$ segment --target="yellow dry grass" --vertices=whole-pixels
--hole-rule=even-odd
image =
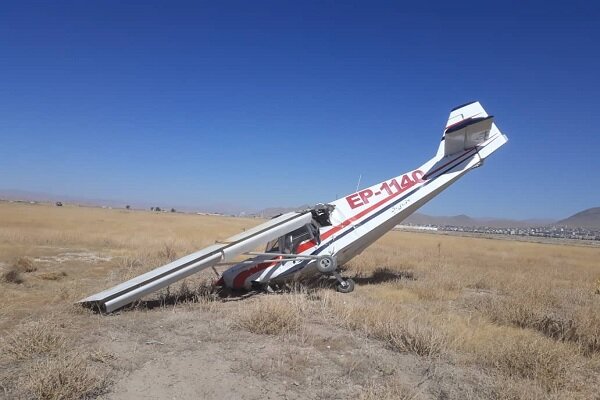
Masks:
[[[46,354],[58,353],[65,349],[66,338],[60,333],[56,324],[49,320],[36,320],[23,323],[19,325],[9,333],[3,337],[0,342],[0,350],[6,357],[18,360],[22,360]]]
[[[253,219],[233,218],[224,218],[212,216],[142,211],[116,210],[66,205],[60,208],[45,204],[0,203],[0,243],[19,248],[30,248],[38,246],[53,246],[80,247],[128,253],[135,251],[145,252],[149,249],[155,250],[161,248],[166,244],[172,245],[176,251],[194,249],[213,243],[243,229],[256,225],[257,221]],[[21,256],[21,251],[12,251],[7,247],[1,247],[3,257],[13,254],[17,257]]]
[[[62,304],[66,301],[75,301],[89,294],[127,279],[158,266],[171,259],[184,255],[237,233],[258,223],[256,219],[224,218],[213,216],[118,210],[72,206],[56,207],[45,204],[29,204],[0,202],[0,281],[11,281],[10,285],[4,283],[0,293],[0,301],[3,305],[0,315],[0,329],[12,320],[28,315],[40,305]],[[22,257],[26,257],[37,271],[26,274],[11,265]]]
[[[484,374],[491,398],[592,398],[600,392],[600,296],[597,289],[600,278],[600,248],[555,244],[548,244],[392,231],[347,265],[346,275],[355,277],[358,284],[354,294],[340,295],[327,288],[237,302],[237,312],[227,307],[233,325],[258,334],[307,334],[303,328],[307,321],[331,325],[379,341],[395,352],[412,354],[435,363],[443,361],[459,368],[474,368]],[[62,349],[67,340],[75,348],[85,327],[78,322],[79,314],[69,306],[77,299],[259,223],[259,220],[150,212],[0,203],[0,262],[4,269],[17,271],[23,283],[0,282],[0,324],[5,346],[12,342],[12,352],[4,352],[4,362],[27,371],[26,396],[37,398],[75,398],[96,393],[107,383],[104,374],[97,372],[92,356],[77,358]],[[364,388],[363,398],[422,398],[414,389],[391,383]],[[158,299],[175,306],[179,300],[205,301],[201,291],[190,284],[160,295]],[[60,311],[67,330],[53,326],[40,330],[48,310]],[[68,380],[72,394],[57,392],[55,381],[76,370],[85,372]],[[224,305],[211,303],[208,310],[225,309]],[[20,271],[13,266],[24,256],[21,266]]]
[[[415,278],[359,288],[359,293],[370,300],[340,304],[337,296],[331,300],[343,324],[395,344],[390,338],[408,336],[400,349],[428,356],[443,353],[476,363],[497,375],[499,397],[512,396],[516,390],[524,399],[529,397],[519,387],[539,388],[540,396],[577,397],[586,398],[600,389],[600,297],[596,294],[595,282],[600,274],[600,248],[596,248],[423,234],[394,232],[387,235],[363,254],[351,262],[349,271],[367,277],[376,269],[384,266],[391,270],[410,271]]]
[[[298,302],[290,301],[294,297],[272,296],[266,296],[255,301],[250,305],[241,309],[235,320],[235,325],[250,332],[261,334],[273,335],[291,333],[295,333],[301,328],[303,315],[301,308],[297,307]]]
[[[19,378],[19,383],[26,392],[33,398],[45,400],[63,400],[87,398],[91,398],[103,392],[106,382],[102,371],[89,362],[87,358],[78,354],[67,353],[51,359],[46,359],[33,363],[26,373]]]

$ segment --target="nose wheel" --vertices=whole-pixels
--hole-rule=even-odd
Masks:
[[[349,293],[353,291],[355,286],[355,282],[351,279],[349,278],[337,283],[335,287],[336,291],[340,292],[341,293]]]
[[[337,292],[344,293],[349,293],[353,291],[355,286],[355,282],[351,279],[344,279],[338,271],[337,266],[337,261],[335,257],[330,255],[323,255],[318,258],[316,267],[319,272],[326,275],[333,275],[337,281],[335,288]]]
[[[349,293],[353,291],[355,287],[355,282],[351,279],[350,278],[344,279],[337,270],[335,270],[330,274],[334,276],[337,281],[335,288],[337,292],[344,293]]]

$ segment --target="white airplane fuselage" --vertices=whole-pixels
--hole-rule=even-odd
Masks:
[[[318,227],[320,240],[306,240],[298,244],[293,252],[300,255],[330,255],[336,258],[338,265],[342,265],[357,255],[446,188],[472,169],[480,166],[489,155],[506,143],[507,139],[490,120],[484,137],[472,137],[475,131],[469,133],[469,127],[464,128],[464,141],[457,146],[455,137],[449,134],[444,138],[436,156],[414,170],[364,189],[329,203],[334,206],[329,218],[331,225]],[[233,266],[224,272],[219,284],[236,289],[249,289],[257,285],[293,279],[317,273],[316,262],[309,260],[296,260],[284,262],[274,262],[277,258],[264,254],[251,259],[255,264],[240,263]],[[461,126],[453,128],[452,114],[447,124],[446,133],[453,129],[458,130]],[[472,126],[485,118],[471,118],[469,122]],[[474,145],[470,146],[469,140],[474,141]],[[464,124],[464,116],[459,122]]]

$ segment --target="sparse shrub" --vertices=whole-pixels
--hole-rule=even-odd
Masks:
[[[60,333],[57,325],[49,321],[44,320],[40,321],[33,321],[21,324],[12,331],[5,335],[1,343],[0,348],[4,354],[8,355],[12,359],[20,360],[29,358],[35,355],[54,353],[61,351],[65,346],[65,337]]]
[[[577,373],[577,364],[574,359],[574,354],[565,348],[553,345],[545,338],[531,338],[523,335],[490,347],[486,358],[487,362],[509,377],[527,379],[539,382],[546,390],[550,391],[562,388],[568,384],[568,375]]]
[[[139,275],[145,271],[143,267],[144,263],[140,259],[136,257],[130,257],[128,256],[126,257],[119,258],[117,263],[116,268],[113,273],[115,275],[109,280],[112,282],[121,282],[130,279]]]
[[[177,259],[177,254],[173,245],[165,243],[162,248],[162,249],[158,251],[158,258],[162,260],[164,260],[160,262],[165,262],[163,261],[169,262],[174,260]]]
[[[436,356],[444,352],[447,346],[447,339],[443,331],[427,319],[419,315],[419,312],[406,310],[402,311],[395,309],[384,303],[379,304],[373,303],[365,305],[361,304],[349,304],[345,302],[340,302],[339,298],[332,298],[328,303],[331,308],[325,312],[335,315],[337,322],[349,329],[361,331],[373,338],[384,341],[391,349],[402,352],[409,352],[426,357]]]
[[[49,272],[43,273],[39,275],[39,278],[43,280],[56,281],[60,280],[67,276],[67,273],[63,271],[56,271],[54,272]]]
[[[387,341],[395,350],[412,352],[420,356],[429,357],[439,355],[444,350],[446,343],[446,338],[439,330],[420,321],[412,320],[392,327],[389,331],[384,334],[387,336]]]
[[[254,333],[272,335],[287,333],[297,332],[300,328],[302,324],[302,317],[297,309],[292,303],[281,297],[277,296],[270,296],[251,304],[238,315],[235,324],[239,327]]]
[[[42,400],[73,400],[94,397],[102,392],[108,383],[106,375],[103,371],[90,365],[86,361],[86,357],[81,355],[68,354],[42,360],[33,364],[21,381],[21,386],[30,397]]]
[[[545,389],[537,382],[527,379],[520,379],[496,377],[492,385],[493,399],[512,400],[543,400],[556,397],[550,397]]]
[[[68,309],[69,312],[74,312],[76,311],[81,312],[82,309],[88,309],[82,307],[78,304],[73,304],[79,300],[87,295],[87,291],[82,288],[81,282],[77,281],[56,288],[55,292],[54,299],[68,304],[61,305],[61,309],[69,308]]]
[[[578,345],[583,354],[589,355],[600,352],[600,318],[594,306],[579,306],[576,313],[571,313],[567,316],[565,311],[552,305],[548,300],[540,300],[525,294],[516,294],[511,297],[495,298],[480,300],[472,306],[492,321],[500,324],[535,330],[550,338],[564,342],[572,342]]]
[[[359,329],[363,331],[368,335],[379,340],[386,342],[391,349],[401,352],[410,352],[425,357],[429,357],[436,356],[442,353],[445,349],[447,342],[445,335],[438,329],[425,320],[416,316],[411,317],[407,315],[392,314],[386,313],[374,313],[370,320],[366,320],[364,315],[369,311],[365,308],[352,318],[363,319],[364,322],[359,325]]]
[[[475,305],[480,311],[494,322],[504,324],[510,324],[522,328],[526,328],[535,326],[537,321],[543,318],[541,310],[537,309],[536,305],[530,301],[526,301],[522,298],[518,300],[511,297],[504,297],[500,298],[493,298],[482,301]]]
[[[597,304],[590,304],[589,306],[580,308],[574,315],[575,327],[574,337],[573,341],[579,346],[585,356],[591,356],[600,353],[600,315],[598,312]]]
[[[2,282],[16,284],[20,284],[24,282],[20,272],[17,268],[13,267],[8,267],[10,268],[4,268],[0,270],[0,281]]]
[[[27,257],[20,257],[15,261],[14,266],[21,272],[28,273],[37,271],[37,267],[36,267],[31,259]]]

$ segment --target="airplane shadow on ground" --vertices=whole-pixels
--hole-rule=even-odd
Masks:
[[[387,267],[380,267],[375,270],[371,276],[366,277],[362,276],[358,276],[352,277],[355,283],[360,285],[371,284],[379,284],[399,280],[416,280],[416,279],[412,271],[398,271],[391,269]]]
[[[341,274],[343,278],[350,278],[358,285],[381,284],[401,280],[417,280],[412,271],[400,271],[385,267],[379,267],[369,276],[365,276],[361,274],[355,275],[353,276],[343,269],[342,269]],[[323,288],[330,288],[333,290],[338,281],[335,278],[327,276],[321,276],[319,277],[302,283],[302,287],[310,291],[317,290]]]
[[[217,289],[204,283],[195,287],[184,285],[175,290],[167,289],[159,293],[158,298],[138,301],[117,311],[124,312],[136,310],[149,310],[189,303],[220,301],[241,301],[260,294],[268,294],[266,290],[254,291],[223,289]],[[386,267],[379,267],[369,276],[356,275],[349,277],[342,271],[342,275],[346,278],[350,277],[357,285],[381,284],[401,280],[416,280],[412,271],[399,271]],[[296,282],[275,288],[271,294],[280,294],[306,291],[308,294],[324,288],[333,290],[337,282],[334,278],[327,276],[321,276],[316,278],[300,282]]]

